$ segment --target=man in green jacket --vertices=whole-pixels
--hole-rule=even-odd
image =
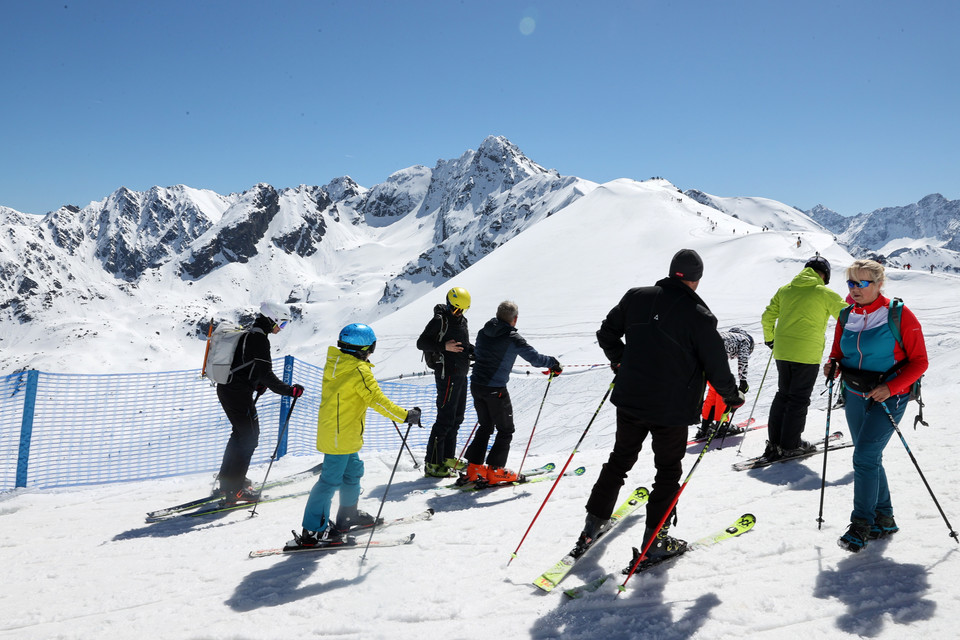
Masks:
[[[812,450],[815,446],[801,439],[811,395],[817,378],[825,345],[825,333],[829,316],[837,317],[846,304],[841,296],[826,286],[830,280],[831,269],[828,261],[818,254],[805,263],[803,270],[788,284],[779,289],[762,314],[762,325],[765,344],[772,349],[778,372],[778,390],[771,405],[768,421],[768,442],[763,455],[768,458],[790,457]]]

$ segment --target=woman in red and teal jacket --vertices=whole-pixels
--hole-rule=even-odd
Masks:
[[[842,375],[846,418],[855,446],[853,456],[854,478],[854,504],[849,531],[837,541],[842,548],[855,552],[866,546],[868,540],[898,532],[887,479],[882,462],[883,450],[895,431],[890,417],[898,423],[905,412],[911,387],[928,368],[928,359],[921,327],[915,315],[898,301],[894,306],[881,292],[885,279],[883,266],[872,260],[857,260],[847,270],[848,286],[853,303],[837,324],[829,362],[824,365],[824,375]]]

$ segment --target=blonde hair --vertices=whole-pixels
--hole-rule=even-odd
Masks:
[[[498,320],[509,323],[518,317],[518,307],[516,303],[512,301],[504,301],[499,304],[496,316]]]
[[[859,271],[865,271],[870,273],[871,279],[881,288],[885,281],[885,267],[876,261],[868,259],[857,259],[846,269],[846,276],[848,280],[859,280]]]

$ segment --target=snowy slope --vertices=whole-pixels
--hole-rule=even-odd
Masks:
[[[850,449],[829,456],[823,529],[817,527],[822,457],[740,474],[729,465],[763,449],[762,430],[707,453],[681,499],[676,535],[694,540],[749,510],[759,518],[754,531],[717,549],[695,553],[632,580],[618,599],[610,587],[578,602],[539,592],[529,582],[570,548],[582,524],[584,502],[612,444],[614,413],[604,404],[573,460],[588,467],[585,477],[562,479],[509,568],[506,564],[551,487],[548,482],[475,495],[415,492],[437,485],[414,470],[409,455],[403,455],[382,511],[389,519],[431,506],[438,511],[433,521],[384,531],[383,537],[415,531],[415,542],[403,548],[371,549],[361,566],[359,552],[250,560],[247,551],[282,544],[299,525],[304,499],[262,505],[255,520],[241,513],[207,521],[144,525],[143,512],[203,494],[213,478],[198,476],[70,490],[20,492],[0,498],[0,561],[7,575],[0,586],[4,610],[0,638],[425,638],[785,638],[874,638],[953,637],[960,608],[960,554],[899,440],[890,441],[885,458],[901,532],[853,556],[837,548],[835,539],[844,532],[853,498]],[[794,232],[762,232],[712,209],[706,222],[704,207],[657,183],[610,182],[509,242],[447,284],[468,287],[474,300],[469,316],[474,334],[504,297],[520,304],[519,329],[539,351],[559,355],[568,369],[545,393],[545,378],[520,368],[511,383],[518,429],[510,461],[518,464],[541,402],[544,406],[527,465],[567,462],[612,379],[608,368],[574,367],[604,362],[593,336],[601,319],[627,288],[651,283],[665,273],[671,255],[680,247],[696,248],[707,263],[700,293],[726,327],[738,324],[758,334],[759,316],[775,289],[794,275],[814,249],[831,259],[837,291],[848,256],[827,234],[809,232],[797,251]],[[954,276],[891,269],[886,293],[903,297],[923,323],[932,362],[924,387],[928,428],[910,429],[915,410],[909,410],[902,431],[954,527],[960,524],[960,486],[953,480],[960,445],[953,434],[955,389],[960,380],[960,289]],[[379,337],[376,372],[382,377],[420,367],[413,341],[447,286],[374,323]],[[642,533],[643,516],[638,514],[580,563],[563,585],[576,584],[624,566]],[[761,344],[751,360],[748,404],[740,411],[764,421],[775,387],[771,376],[760,387],[769,353]],[[397,455],[367,453],[362,508],[376,513]],[[815,394],[805,435],[820,438],[825,431],[826,397]],[[652,459],[645,450],[627,481],[629,487],[652,483]],[[281,458],[270,477],[307,468],[320,458]],[[299,356],[324,346],[319,338],[294,334],[287,345]],[[111,351],[117,369],[132,369],[132,354]],[[847,432],[842,413],[832,412],[830,429]],[[684,468],[688,472],[700,449],[691,446]],[[251,470],[251,477],[262,478],[264,467]]]

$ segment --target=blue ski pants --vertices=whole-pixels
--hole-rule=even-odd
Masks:
[[[350,454],[325,454],[321,474],[311,491],[305,507],[302,523],[303,528],[313,531],[324,531],[330,521],[330,514],[333,495],[339,490],[339,504],[340,508],[353,506],[357,504],[361,490],[360,481],[364,474],[364,464],[357,453]]]

